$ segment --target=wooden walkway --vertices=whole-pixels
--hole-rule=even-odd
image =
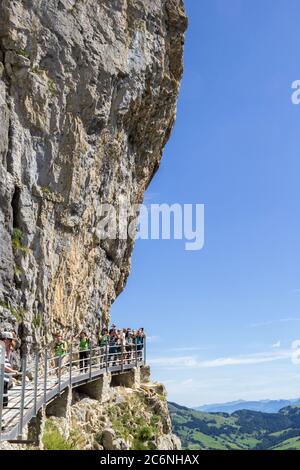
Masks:
[[[21,383],[9,390],[9,403],[7,408],[3,408],[2,415],[2,428],[0,436],[0,441],[14,440],[18,440],[22,439],[24,427],[36,416],[39,410],[61,394],[66,388],[70,387],[74,388],[95,380],[107,372],[115,374],[121,373],[143,364],[144,362],[141,352],[134,351],[129,358],[127,353],[122,353],[93,356],[91,361],[87,364],[88,368],[84,371],[79,369],[79,359],[72,360],[72,368],[69,361],[60,369],[60,373],[52,367],[46,375],[37,373],[31,380],[24,378]],[[49,361],[49,365],[53,363],[53,358]],[[28,368],[25,374],[28,375]]]

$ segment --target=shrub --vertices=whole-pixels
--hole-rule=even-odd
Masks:
[[[148,450],[148,449],[147,445],[143,442],[138,440],[139,439],[134,439],[132,446],[132,450]]]
[[[45,424],[45,428],[43,438],[43,444],[45,450],[75,450],[73,442],[70,442],[61,435],[59,430],[55,423],[51,420],[47,420]]]
[[[147,426],[142,426],[144,427],[140,428],[137,434],[137,439],[142,441],[146,441],[150,440],[153,436],[153,431],[151,427]]]
[[[159,422],[160,421],[160,417],[158,415],[154,415],[151,417],[150,424],[151,422],[151,426],[155,427]]]
[[[20,308],[18,309],[12,306],[6,302],[2,301],[0,301],[0,306],[10,311],[11,314],[15,317],[18,322],[21,322],[23,319],[26,312],[24,309]]]
[[[17,250],[21,248],[22,246],[22,240],[23,234],[22,230],[18,228],[14,228],[12,238],[12,245],[14,250]]]
[[[38,313],[35,313],[32,320],[32,323],[35,328],[40,328],[42,325],[42,315]]]
[[[46,186],[42,186],[44,187],[41,187],[41,190],[44,195],[50,195],[51,193],[50,189]]]
[[[29,52],[23,49],[18,50],[16,51],[17,55],[19,55],[29,59],[30,57],[30,56]]]
[[[13,229],[12,240],[12,246],[14,251],[19,251],[26,252],[26,254],[29,250],[30,249],[22,244],[23,233],[21,229],[19,228],[15,228]]]

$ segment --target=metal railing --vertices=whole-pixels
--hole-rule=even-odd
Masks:
[[[4,372],[4,361],[5,351],[0,347],[0,441],[13,440],[22,440],[24,428],[32,418],[36,417],[39,410],[61,393],[68,387],[76,387],[91,381],[107,372],[118,373],[137,367],[146,363],[146,337],[141,344],[131,344],[98,346],[85,351],[75,350],[71,346],[70,351],[62,356],[49,356],[49,351],[45,350],[43,356],[37,353],[29,366],[26,355],[22,359],[20,372],[16,371],[20,379],[18,383],[8,390],[8,405],[3,407],[4,375],[15,375]]]

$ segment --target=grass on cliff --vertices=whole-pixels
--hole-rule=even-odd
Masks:
[[[124,402],[109,408],[108,413],[112,422],[112,425],[118,436],[130,443],[130,448],[133,450],[151,450],[155,448],[154,442],[159,433],[159,424],[161,420],[158,415],[152,415],[149,420],[147,416],[147,406],[142,397],[131,397]]]
[[[30,59],[30,53],[24,49],[18,49],[20,50],[16,50],[16,54],[24,57],[28,59]]]
[[[12,307],[11,305],[6,302],[2,301],[0,301],[0,306],[10,311],[11,315],[15,317],[18,322],[24,321],[23,320],[26,313],[26,312],[24,309]]]
[[[20,251],[27,253],[30,251],[28,247],[24,246],[22,243],[23,234],[22,230],[18,228],[14,228],[12,236],[12,245],[13,249],[15,252]]]
[[[72,430],[68,439],[63,436],[62,435],[55,422],[47,418],[43,435],[43,444],[45,450],[79,450],[82,446],[80,433],[76,430]]]

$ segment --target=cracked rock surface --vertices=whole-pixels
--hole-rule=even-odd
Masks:
[[[177,97],[182,74],[184,34],[187,24],[182,0],[0,0],[0,309],[0,323],[4,328],[13,326],[19,333],[23,350],[31,350],[34,345],[50,342],[54,329],[62,329],[66,337],[84,328],[95,331],[100,309],[104,320],[108,319],[111,304],[124,287],[129,273],[133,243],[131,239],[99,240],[96,229],[100,219],[97,209],[101,203],[119,204],[123,199],[137,205],[142,202],[144,192],[159,166],[163,148],[169,137],[175,118]]]

